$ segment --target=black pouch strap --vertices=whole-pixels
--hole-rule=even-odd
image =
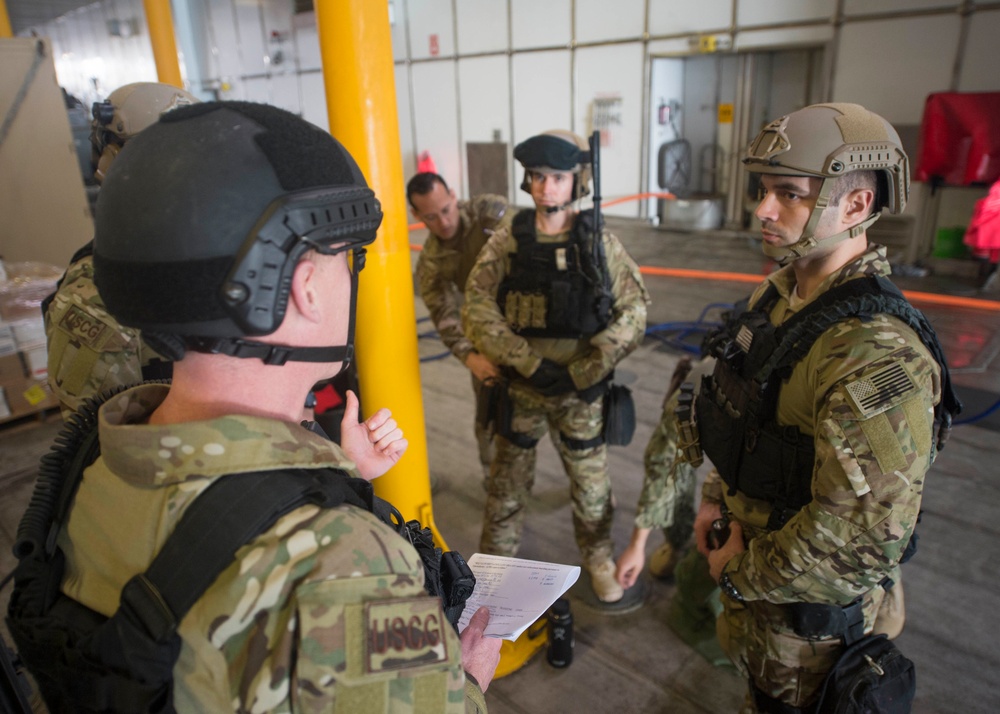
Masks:
[[[237,550],[274,524],[279,517],[309,502],[328,509],[346,502],[371,512],[373,495],[369,483],[329,469],[301,469],[235,474],[220,479],[208,487],[190,506],[146,572],[131,579],[122,592],[121,606],[145,626],[154,640],[160,641],[172,633],[191,607],[232,560]]]
[[[864,620],[861,598],[844,607],[833,605],[810,603],[794,603],[786,606],[791,618],[791,626],[797,635],[810,639],[816,639],[832,637],[841,637],[847,646],[864,637]]]
[[[574,451],[581,451],[597,447],[605,443],[604,434],[599,434],[591,439],[576,439],[560,433],[560,440],[570,449]]]

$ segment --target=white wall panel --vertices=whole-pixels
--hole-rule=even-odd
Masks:
[[[468,160],[465,154],[465,144],[469,142],[490,142],[494,140],[494,133],[498,131],[500,141],[510,143],[510,103],[508,57],[504,56],[462,59],[458,68],[463,164]],[[462,194],[468,195],[468,174],[463,177]]]
[[[987,91],[1000,91],[1000,73],[997,65],[1000,58],[997,48],[997,39],[1000,35],[1000,11],[980,12],[975,14],[971,23],[965,47],[959,86],[959,90],[964,92]]]
[[[243,74],[254,75],[264,73],[268,69],[266,59],[268,49],[264,42],[264,32],[261,22],[261,9],[258,3],[241,2],[234,2],[234,13],[237,25],[237,38],[239,45],[239,54],[241,58],[241,70]]]
[[[268,80],[268,95],[267,102],[301,116],[302,111],[297,74],[290,72],[273,74]]]
[[[299,75],[299,79],[301,102],[301,110],[303,118],[326,131],[330,131],[322,73],[318,72],[307,72]]]
[[[294,26],[294,44],[298,67],[300,71],[319,69],[322,65],[317,28],[314,13],[296,15]]]
[[[652,36],[677,34],[689,32],[698,32],[728,28],[732,21],[732,0],[702,0],[698,2],[667,2],[654,0],[650,3],[649,24],[649,31]]]
[[[245,79],[242,84],[243,99],[251,102],[272,103],[270,99],[270,82],[267,78],[259,77]]]
[[[576,42],[581,43],[607,40],[630,39],[641,37],[644,27],[645,0],[617,0],[613,3],[606,0],[575,0],[576,16]]]
[[[737,0],[737,25],[742,26],[759,25],[832,18],[836,9],[836,0]]]
[[[844,11],[848,16],[899,11],[906,11],[939,8],[949,8],[956,9],[961,3],[954,0],[879,0],[875,3],[870,0],[845,0]]]
[[[806,27],[766,30],[757,30],[741,31],[737,33],[734,43],[735,50],[744,51],[763,48],[768,49],[823,45],[833,39],[834,31],[832,25],[807,26]]]
[[[406,65],[395,65],[394,70],[398,119],[400,138],[400,148],[403,167],[404,180],[408,180],[416,171],[416,153],[413,143],[412,116],[408,86],[408,70]]]
[[[451,62],[417,63],[411,66],[411,80],[413,84],[413,101],[412,114],[416,129],[416,152],[429,151],[440,173],[448,177],[449,182],[462,186],[464,166],[459,147],[458,108],[456,96],[455,64]]]
[[[394,60],[398,61],[405,60],[408,55],[407,30],[407,10],[405,0],[389,0],[390,32]]]
[[[570,99],[571,73],[569,52],[560,50],[514,55],[512,61],[514,95],[513,99],[514,125],[511,143],[515,145],[534,135],[553,128],[570,128],[571,114]]]
[[[577,94],[575,98],[576,134],[587,135],[592,129],[591,116],[594,100],[601,97],[617,97],[621,100],[617,111],[621,123],[609,126],[610,144],[602,146],[602,193],[607,198],[640,193],[642,100],[643,93],[642,78],[643,48],[640,42],[621,45],[578,49],[576,57]],[[638,216],[639,203],[630,202],[607,209],[609,214],[628,216]]]
[[[508,44],[508,17],[506,1],[490,0],[461,0],[456,3],[457,25],[457,41],[459,54],[465,54],[507,50]]]
[[[294,4],[292,0],[268,0],[261,4],[261,15],[266,65],[271,72],[295,71],[295,46],[292,33],[292,21],[294,10]]]
[[[208,6],[211,31],[210,37],[213,44],[211,51],[217,63],[217,78],[230,78],[238,76],[245,72],[242,66],[232,0],[207,0]]]
[[[691,43],[687,37],[667,40],[651,41],[648,46],[650,56],[666,56],[689,55],[692,50]]]
[[[832,94],[833,100],[858,103],[880,114],[892,123],[919,124],[926,97],[929,93],[948,90],[951,79],[952,67],[958,41],[960,17],[947,15],[850,23],[843,25]]]
[[[511,0],[512,48],[517,49],[540,47],[567,46],[571,40],[571,0],[545,0],[541,3],[537,0]]]
[[[409,20],[409,44],[412,59],[421,59],[436,56],[449,56],[455,54],[454,31],[451,0],[406,0]],[[436,37],[438,51],[435,56],[431,51],[432,37]]]

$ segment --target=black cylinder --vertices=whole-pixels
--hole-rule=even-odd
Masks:
[[[574,642],[573,633],[573,621],[569,600],[561,598],[555,601],[548,612],[548,635],[549,643],[547,655],[547,660],[552,667],[563,668],[568,666],[572,663]]]

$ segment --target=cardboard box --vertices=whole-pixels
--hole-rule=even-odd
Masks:
[[[43,345],[22,351],[23,360],[27,368],[28,376],[36,380],[45,380],[48,374],[47,363],[47,346]]]
[[[16,352],[12,354],[0,357],[0,384],[4,384],[14,382],[19,382],[27,376],[26,368],[19,353]]]
[[[52,394],[46,381],[35,380],[28,378],[22,378],[18,381],[5,382],[0,387],[4,395],[9,414],[6,418],[0,417],[0,420],[14,419],[30,415],[46,409],[59,408],[58,399]]]

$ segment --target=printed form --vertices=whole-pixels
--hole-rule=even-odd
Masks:
[[[545,613],[548,608],[576,582],[580,574],[580,567],[508,557],[475,553],[467,562],[476,577],[476,586],[466,605],[459,623],[459,632],[463,631],[474,613],[483,605],[490,610],[490,620],[484,635],[513,641],[534,622]]]

